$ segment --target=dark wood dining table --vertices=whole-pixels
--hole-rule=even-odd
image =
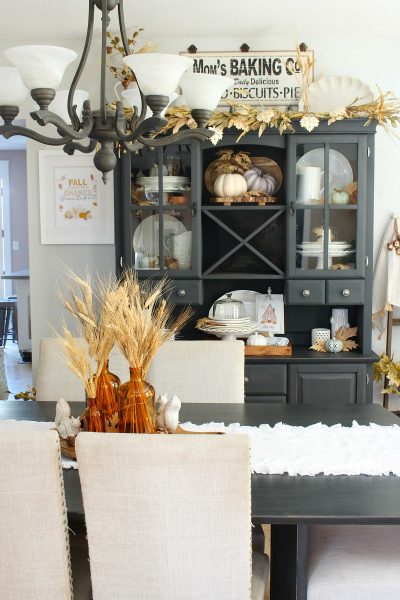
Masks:
[[[301,476],[252,474],[252,519],[254,523],[271,524],[271,600],[306,600],[306,569],[308,526],[313,523],[376,524],[400,524],[400,476]],[[400,424],[400,419],[379,405],[341,405],[333,406],[284,404],[276,405],[222,403],[218,404],[188,404],[181,407],[180,422],[189,421],[198,424],[212,421],[257,426],[264,423],[272,425],[281,422],[291,425],[305,426],[320,422],[327,425],[339,423],[350,427],[354,419],[361,425],[375,424],[384,425]],[[40,402],[4,401],[0,404],[0,419],[53,421],[55,413],[55,402]],[[64,476],[67,506],[70,518],[83,518],[83,507],[78,470],[64,469]],[[72,405],[73,413],[77,415],[83,412],[84,404]]]

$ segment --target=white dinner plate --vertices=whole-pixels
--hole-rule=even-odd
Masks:
[[[134,233],[133,238],[133,248],[135,252],[141,252],[149,256],[159,257],[159,215],[155,214],[147,217],[139,224]],[[177,235],[188,231],[181,221],[170,215],[164,214],[163,223],[164,221],[163,234],[164,244],[167,237],[172,234]],[[164,255],[170,255],[164,247]]]
[[[353,172],[350,164],[347,158],[341,153],[333,149],[329,149],[329,191],[330,195],[333,193],[334,189],[343,190],[344,187],[353,182]],[[296,168],[296,173],[299,174],[299,167],[308,167],[306,166],[319,167],[321,170],[321,197],[323,197],[324,189],[324,177],[323,173],[324,169],[324,148],[316,148],[306,153],[297,161]]]
[[[367,104],[373,100],[373,93],[370,87],[359,79],[347,76],[330,76],[318,80],[310,85],[308,89],[309,105],[310,112],[328,112],[351,105],[356,105]],[[304,100],[302,97],[299,102],[299,110],[304,111]]]

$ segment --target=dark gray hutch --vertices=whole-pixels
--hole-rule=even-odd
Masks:
[[[212,303],[224,293],[233,290],[253,290],[265,293],[270,285],[273,293],[283,293],[285,298],[285,330],[294,348],[292,356],[246,358],[245,389],[246,401],[266,403],[296,403],[347,404],[372,402],[372,364],[376,358],[371,349],[371,312],[372,276],[374,125],[361,120],[343,120],[330,125],[323,121],[309,134],[295,124],[295,132],[281,134],[275,130],[269,130],[260,137],[249,133],[237,143],[238,131],[227,131],[218,145],[190,140],[160,148],[143,148],[135,154],[121,154],[115,180],[116,259],[118,272],[125,266],[136,266],[140,278],[168,276],[173,280],[172,301],[178,305],[191,303],[197,315],[183,333],[183,337],[205,339],[205,335],[194,328],[196,319],[207,314]],[[212,203],[204,179],[205,170],[222,148],[247,151],[253,156],[270,158],[278,164],[284,175],[276,204],[233,204],[229,206]],[[311,328],[329,327],[332,307],[348,308],[350,325],[358,327],[358,351],[334,354],[309,351]],[[311,151],[317,151],[323,173],[324,202],[312,204],[298,203],[296,168],[299,159]],[[341,179],[349,164],[358,187],[351,204],[331,203],[330,177]],[[179,268],[168,260],[170,246],[169,231],[176,234],[191,230],[191,263]],[[184,194],[163,189],[163,170],[166,164],[173,175],[177,163],[180,168],[181,181],[189,189]],[[323,243],[323,253],[303,252],[304,244],[314,239],[317,227]],[[144,193],[137,190],[134,182],[151,174],[157,184]],[[328,244],[331,239],[347,241],[348,252],[332,253]]]

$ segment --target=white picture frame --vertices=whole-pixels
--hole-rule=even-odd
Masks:
[[[102,180],[102,173],[96,169],[93,163],[93,154],[79,154],[72,156],[68,156],[60,149],[39,151],[40,224],[41,228],[41,244],[114,244],[114,192],[112,172],[105,185]]]

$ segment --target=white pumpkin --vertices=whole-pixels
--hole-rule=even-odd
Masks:
[[[267,345],[267,342],[266,337],[258,333],[255,333],[248,337],[246,344],[246,345],[251,346],[263,346]]]
[[[258,191],[271,195],[274,193],[276,185],[276,179],[271,175],[267,174],[263,176],[262,170],[256,167],[253,167],[244,173],[244,176],[247,182],[247,190]]]
[[[239,196],[247,192],[247,183],[245,178],[240,174],[220,174],[217,178],[214,184],[214,192],[217,197],[226,197]]]

